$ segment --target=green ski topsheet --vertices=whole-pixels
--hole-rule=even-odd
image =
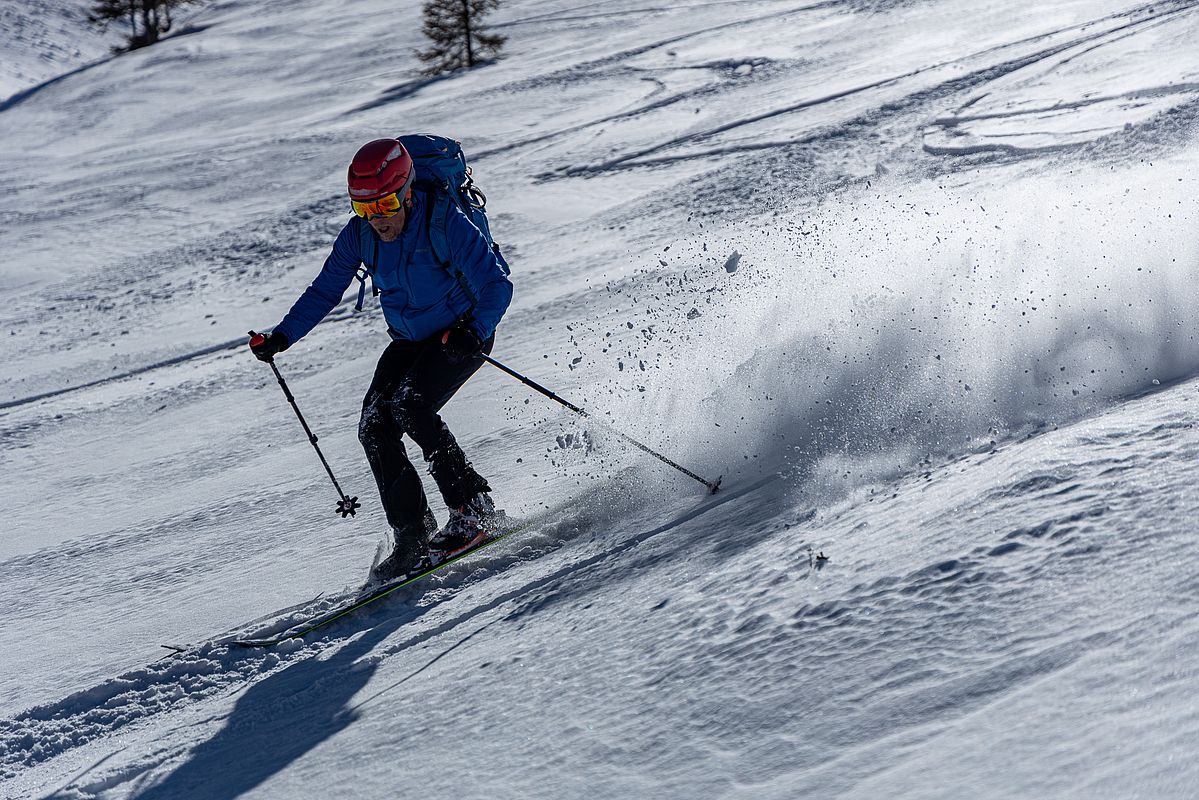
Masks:
[[[235,644],[249,648],[265,648],[272,647],[288,640],[302,637],[328,625],[398,590],[408,586],[438,571],[472,555],[493,544],[528,528],[534,523],[527,521],[492,537],[475,547],[441,563],[416,574],[386,583],[358,596],[348,603],[334,608],[307,621],[273,636],[263,638],[235,640]]]

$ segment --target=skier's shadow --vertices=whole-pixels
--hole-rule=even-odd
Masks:
[[[248,792],[354,722],[360,713],[348,706],[352,698],[370,681],[379,663],[373,659],[354,664],[397,629],[410,620],[411,614],[398,613],[356,640],[341,646],[331,658],[306,657],[277,673],[252,684],[238,700],[224,727],[211,739],[193,748],[187,761],[156,784],[135,795],[138,800],[180,800],[187,797],[208,800],[230,800]]]

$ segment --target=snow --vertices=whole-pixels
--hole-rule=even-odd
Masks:
[[[0,64],[0,108],[21,100],[29,92],[63,77],[82,73],[94,65],[102,63],[110,57],[112,48],[121,46],[128,29],[114,23],[106,29],[90,26],[86,21],[91,2],[87,0],[4,0],[0,5],[0,38],[3,42],[4,57]]]
[[[1192,550],[1199,410],[1196,74],[1195,3],[1041,2],[505,2],[495,18],[508,55],[473,72],[432,80],[417,76],[419,28],[382,0],[358,0],[337,12],[317,0],[225,0],[190,8],[185,33],[114,58],[96,32],[19,5],[24,27],[3,27],[0,123],[0,497],[0,581],[11,612],[0,619],[0,797],[384,797],[416,786],[425,797],[1195,797],[1199,707],[1194,696],[1199,587]],[[492,354],[590,412],[584,420],[486,366],[444,410],[448,422],[509,513],[531,522],[525,531],[330,628],[265,652],[234,647],[234,638],[275,634],[355,594],[386,526],[355,436],[360,400],[386,338],[378,307],[354,315],[352,297],[278,362],[343,487],[365,503],[352,521],[334,514],[336,496],[269,371],[245,352],[245,331],[274,325],[314,275],[345,216],[344,163],[364,140],[413,130],[461,138],[512,266],[516,295]],[[615,428],[723,486],[717,495],[621,441]]]

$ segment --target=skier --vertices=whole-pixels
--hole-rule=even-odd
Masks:
[[[484,541],[496,514],[489,484],[473,467],[438,412],[483,363],[480,353],[491,354],[496,327],[511,301],[513,288],[485,235],[457,208],[451,208],[445,223],[451,265],[437,262],[430,240],[430,195],[416,186],[412,158],[398,139],[377,139],[361,147],[349,166],[348,190],[354,215],[338,235],[320,273],[265,340],[250,349],[259,360],[268,361],[304,336],[337,305],[361,265],[362,224],[369,224],[374,251],[373,278],[392,340],[383,352],[363,402],[358,434],[378,486],[384,511],[394,534],[393,552],[373,570],[374,580],[389,580],[441,562]],[[440,530],[401,438],[406,434],[418,445],[450,514],[447,524]]]

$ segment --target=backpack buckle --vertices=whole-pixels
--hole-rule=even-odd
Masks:
[[[483,191],[473,184],[469,180],[464,189],[466,195],[472,208],[479,210],[484,210],[487,202],[487,198]]]

